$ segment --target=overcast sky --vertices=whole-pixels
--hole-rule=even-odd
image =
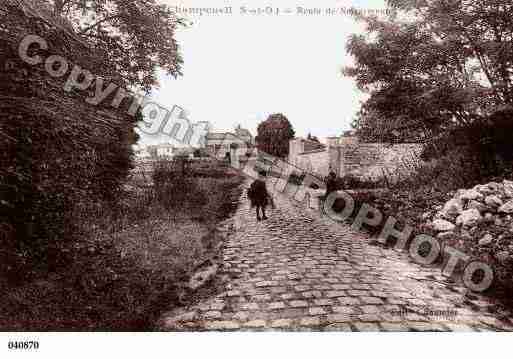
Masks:
[[[168,108],[178,105],[186,109],[191,122],[208,121],[218,130],[229,130],[239,123],[255,134],[257,125],[271,113],[280,112],[287,116],[299,136],[306,136],[309,132],[320,137],[339,135],[342,131],[350,128],[351,121],[358,109],[362,96],[351,79],[341,76],[342,67],[351,63],[351,58],[345,53],[345,46],[349,35],[363,30],[362,24],[355,22],[350,15],[302,15],[297,13],[297,7],[327,9],[353,6],[365,9],[385,9],[384,0],[277,0],[267,3],[261,1],[217,0],[160,0],[171,6],[192,7],[232,7],[232,14],[187,16],[194,23],[188,28],[179,30],[177,37],[184,60],[183,77],[175,79],[164,74],[160,75],[160,87],[152,95],[159,103]],[[280,7],[281,15],[254,15],[241,13],[241,6],[247,10],[258,8],[264,9],[269,3],[273,8]],[[143,144],[166,142],[165,137],[150,137],[144,136]],[[292,13],[283,13],[288,8]]]

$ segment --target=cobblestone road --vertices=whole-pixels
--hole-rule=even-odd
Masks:
[[[270,211],[269,220],[258,222],[243,193],[239,208],[230,222],[235,232],[228,237],[223,253],[224,263],[220,274],[229,277],[225,290],[216,296],[193,306],[164,316],[163,330],[322,330],[345,331],[457,331],[512,330],[511,313],[500,304],[486,297],[467,292],[465,288],[448,283],[437,268],[422,267],[410,261],[406,254],[372,245],[365,234],[353,232],[348,226],[334,223],[328,218],[302,208],[283,196],[275,197],[276,209]]]

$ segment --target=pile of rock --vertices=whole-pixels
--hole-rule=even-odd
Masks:
[[[492,246],[496,247],[497,241],[513,233],[513,181],[505,180],[501,183],[493,182],[482,185],[478,185],[471,189],[461,189],[454,193],[453,197],[442,206],[435,207],[433,212],[424,213],[423,217],[428,221],[427,226],[437,234],[439,239],[451,238],[456,235],[462,240],[474,240],[476,246],[483,247]],[[507,260],[513,257],[513,245],[505,248],[501,244],[500,248],[495,248],[500,251],[494,254],[497,259]]]
[[[432,228],[439,232],[453,231],[458,226],[470,228],[477,225],[482,222],[501,222],[503,219],[510,220],[513,213],[513,181],[505,180],[501,183],[492,182],[484,185],[478,185],[471,189],[466,190],[464,189],[458,190],[453,198],[446,202],[444,206],[436,213],[432,222]]]

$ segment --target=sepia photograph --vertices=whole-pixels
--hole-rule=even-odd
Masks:
[[[386,347],[404,348],[418,356],[431,346],[489,356],[487,338],[508,340],[513,327],[513,2],[509,0],[132,0],[0,0],[0,337],[6,357],[21,353],[54,357],[58,354],[144,356],[172,347],[171,355],[235,357],[289,356],[329,356],[346,346],[349,357],[370,350],[369,356],[385,355]]]

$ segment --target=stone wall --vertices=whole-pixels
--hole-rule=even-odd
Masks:
[[[355,137],[341,138],[336,139],[330,138],[327,143],[327,149],[307,152],[303,151],[301,139],[290,140],[289,162],[294,165],[308,172],[325,176],[332,170],[340,176],[352,175],[361,179],[377,179],[386,175],[388,179],[393,180],[406,175],[411,172],[413,164],[419,161],[422,146],[418,144],[405,144],[362,143]]]
[[[296,161],[294,165],[310,173],[314,174],[318,174],[324,176],[329,172],[329,152],[325,150],[318,150],[315,151],[298,154]]]
[[[330,158],[336,158],[336,172],[341,176],[350,174],[358,178],[377,179],[386,175],[389,179],[394,180],[411,173],[415,163],[418,163],[422,147],[418,144],[394,144],[394,145],[379,143],[357,143],[351,143],[343,144],[330,148],[332,153]]]

